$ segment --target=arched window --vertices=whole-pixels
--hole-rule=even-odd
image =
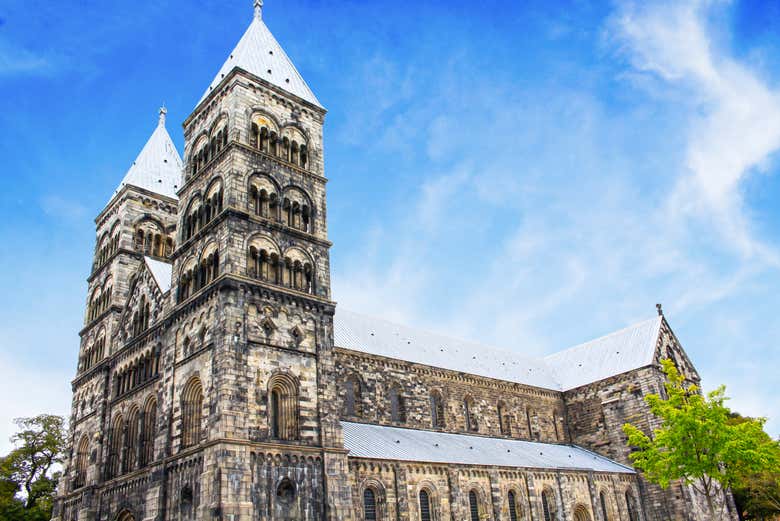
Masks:
[[[305,145],[301,145],[300,148],[300,165],[302,168],[306,168],[308,161],[308,155],[307,146]]]
[[[518,521],[518,508],[516,495],[514,491],[510,490],[508,493],[508,505],[509,511],[510,521]]]
[[[474,490],[471,490],[468,495],[469,499],[469,503],[470,517],[471,521],[480,521],[480,516],[478,499],[477,494]]]
[[[374,492],[371,488],[364,489],[363,499],[364,521],[377,521],[376,496]]]
[[[125,443],[125,455],[124,472],[130,472],[136,469],[139,429],[139,412],[137,408],[134,408],[128,417],[126,426]]]
[[[605,493],[603,491],[599,493],[599,497],[600,505],[603,521],[609,521],[608,511],[607,509]]]
[[[544,521],[554,521],[555,509],[550,496],[551,495],[549,491],[546,490],[542,492],[541,496]]]
[[[420,521],[431,521],[431,506],[430,497],[428,491],[422,488],[419,493]]]
[[[135,521],[134,517],[129,511],[125,510],[119,514],[116,519],[116,521]]]
[[[201,437],[202,410],[203,402],[203,395],[201,381],[197,378],[193,378],[186,385],[182,394],[182,403],[181,407],[182,413],[181,427],[182,439],[181,445],[183,449],[200,443]]]
[[[464,400],[464,416],[466,429],[474,432],[478,431],[478,424],[475,413],[474,408],[474,403],[472,397],[466,397]]]
[[[432,428],[439,429],[444,428],[445,426],[444,407],[442,395],[437,391],[433,391],[430,396],[431,418]]]
[[[73,489],[83,487],[86,483],[86,478],[88,465],[89,449],[89,441],[87,436],[83,435],[80,440],[78,445],[76,457],[76,474]]]
[[[588,509],[584,505],[580,504],[575,507],[574,514],[574,521],[591,521],[590,515]]]
[[[507,436],[511,434],[510,429],[510,419],[507,413],[506,406],[503,402],[499,402],[497,406],[497,413],[500,431],[501,434]]]
[[[360,416],[362,411],[362,388],[360,380],[356,376],[352,375],[345,380],[344,389],[344,414],[349,417],[353,417]]]
[[[635,500],[633,495],[630,491],[626,491],[625,496],[626,503],[629,519],[629,521],[640,521],[637,509]]]
[[[405,410],[404,401],[399,388],[394,384],[390,389],[388,394],[391,419],[392,422],[405,422]]]
[[[110,479],[119,475],[121,468],[121,456],[123,444],[123,435],[124,423],[122,415],[118,415],[114,420],[110,433],[110,437],[108,463],[108,478]]]
[[[270,379],[268,395],[269,434],[272,439],[285,440],[294,440],[298,438],[298,389],[296,381],[289,375],[279,374]]]
[[[145,466],[154,461],[154,449],[156,429],[156,423],[157,403],[155,399],[150,399],[147,404],[144,413],[142,437],[142,449],[140,466]]]

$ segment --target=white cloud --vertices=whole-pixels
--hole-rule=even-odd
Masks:
[[[718,47],[713,28],[708,25],[711,11],[725,2],[713,0],[691,0],[682,2],[629,2],[620,7],[613,23],[614,37],[637,70],[656,75],[667,83],[664,88],[684,89],[692,106],[685,164],[688,172],[679,179],[667,209],[673,214],[714,220],[728,243],[732,244],[745,257],[759,257],[775,266],[780,266],[777,252],[754,237],[748,219],[744,216],[741,185],[745,179],[766,167],[774,151],[780,148],[780,93],[772,89],[754,72]]]
[[[437,85],[415,84],[410,90],[427,92],[425,98],[408,100],[393,121],[404,121],[418,130],[410,133],[391,132],[393,143],[376,142],[374,146],[410,149],[422,139],[428,165],[406,172],[406,179],[417,180],[416,199],[396,211],[405,218],[381,224],[367,246],[348,251],[351,262],[334,265],[334,297],[345,307],[534,354],[553,351],[652,315],[655,302],[663,302],[673,327],[686,328],[691,337],[683,340],[707,383],[727,382],[736,408],[773,417],[770,432],[780,430],[780,410],[772,397],[773,371],[764,365],[751,369],[753,385],[741,387],[740,378],[729,370],[746,343],[761,345],[747,315],[728,314],[746,334],[719,340],[709,323],[730,300],[745,299],[751,287],[777,283],[775,247],[755,235],[743,191],[744,181],[772,166],[772,155],[780,145],[780,96],[754,72],[716,44],[718,28],[711,25],[711,10],[721,8],[722,2],[695,1],[622,3],[606,27],[611,40],[630,61],[619,78],[634,104],[617,113],[606,109],[600,95],[583,88],[577,92],[558,85],[520,92],[512,86],[470,77],[451,60]],[[670,120],[646,116],[661,110]],[[385,121],[385,128],[396,129],[396,123]]]
[[[49,74],[52,69],[52,64],[48,58],[38,55],[28,50],[16,47],[0,40],[0,77],[4,77]]]

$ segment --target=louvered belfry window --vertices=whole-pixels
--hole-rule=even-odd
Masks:
[[[470,511],[471,521],[480,521],[478,503],[477,496],[476,492],[473,490],[469,492],[469,497]]]
[[[420,512],[420,517],[421,521],[431,521],[431,515],[430,500],[428,492],[425,490],[421,490],[419,494]]]
[[[376,506],[376,500],[374,491],[367,487],[364,491],[364,521],[377,521]]]

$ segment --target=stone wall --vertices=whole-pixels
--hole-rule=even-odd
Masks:
[[[473,491],[477,497],[479,514],[482,519],[497,520],[510,520],[509,503],[511,490],[515,499],[515,509],[518,519],[544,521],[541,500],[542,491],[546,491],[551,500],[552,514],[559,520],[573,520],[575,509],[585,509],[590,519],[603,521],[598,498],[598,492],[604,492],[610,521],[630,521],[624,499],[627,492],[638,498],[639,492],[636,476],[629,474],[623,475],[574,471],[542,471],[531,469],[510,469],[506,468],[400,462],[352,458],[349,465],[354,510],[357,518],[363,519],[365,489],[371,489],[376,499],[377,519],[389,520],[402,519],[420,519],[420,493],[423,489],[428,494],[433,517],[437,521],[470,519],[469,493]]]
[[[339,386],[338,405],[345,420],[457,432],[467,432],[485,435],[564,443],[568,438],[564,415],[564,405],[561,393],[397,360],[343,349],[336,349],[336,378]],[[346,389],[345,382],[350,378],[360,382],[360,398],[356,416],[347,416],[344,404]],[[405,410],[405,422],[392,422],[388,393],[394,385],[400,390]],[[444,427],[438,428],[432,424],[431,402],[430,397],[433,391],[440,393],[444,401]],[[466,426],[465,401],[470,398],[470,415],[477,425],[476,431]],[[499,423],[498,404],[503,406],[505,424],[508,419],[508,430],[503,432]]]
[[[631,465],[630,455],[632,450],[622,429],[624,424],[631,423],[649,435],[662,424],[651,412],[644,398],[650,394],[664,395],[665,376],[661,370],[660,359],[670,358],[690,383],[699,383],[699,376],[667,322],[663,319],[653,364],[647,367],[641,368],[565,392],[564,397],[567,413],[569,430],[573,442],[626,465]],[[676,482],[666,490],[641,479],[641,490],[647,521],[699,519],[706,519],[702,501],[692,488]],[[736,519],[733,511],[728,514]],[[730,497],[726,502],[731,505]]]

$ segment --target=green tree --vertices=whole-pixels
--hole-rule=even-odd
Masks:
[[[62,457],[65,449],[66,435],[63,417],[51,415],[40,415],[33,418],[22,418],[14,420],[20,430],[10,438],[15,447],[10,453],[0,459],[0,519],[37,521],[50,519],[59,473],[54,470],[62,461]]]
[[[780,473],[765,471],[748,474],[733,490],[736,503],[744,519],[751,520],[775,519],[780,513]],[[737,413],[731,413],[730,423],[737,424],[752,420]],[[765,434],[764,440],[767,444],[772,442],[769,435]],[[775,442],[778,453],[778,459],[780,459],[780,444]]]
[[[777,443],[767,437],[763,429],[765,419],[749,419],[740,423],[730,421],[731,412],[724,404],[726,400],[724,386],[704,396],[696,385],[688,385],[670,360],[662,360],[662,366],[667,378],[665,386],[667,399],[651,393],[646,400],[653,414],[662,420],[662,426],[649,435],[631,424],[623,425],[629,444],[637,449],[631,455],[632,463],[652,482],[666,488],[674,481],[681,480],[690,485],[705,498],[711,519],[720,519],[716,511],[717,498],[724,489],[729,490],[745,483],[748,476],[765,472],[776,475],[780,470]]]

